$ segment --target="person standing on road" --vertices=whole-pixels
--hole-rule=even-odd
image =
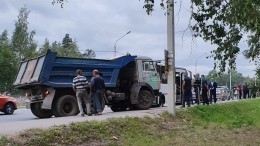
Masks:
[[[209,105],[208,96],[207,97],[208,91],[208,85],[206,80],[205,79],[204,75],[201,75],[202,83],[202,95],[203,105],[207,104],[208,105]]]
[[[240,84],[237,85],[237,90],[239,94],[239,99],[241,99],[242,95],[242,88]]]
[[[213,95],[214,102],[215,104],[217,100],[216,96],[216,92],[217,84],[215,81],[213,81],[211,82],[210,83],[208,86],[210,90],[210,102],[212,105],[212,97]]]
[[[98,115],[102,115],[101,102],[104,95],[105,87],[104,79],[100,76],[98,70],[94,70],[93,72],[93,76],[91,80],[91,92],[94,105],[95,113]]]
[[[246,82],[243,86],[243,98],[246,99],[246,97],[249,98],[249,91],[248,84]]]
[[[91,113],[90,109],[91,103],[90,105],[91,101],[90,96],[89,96],[87,91],[88,85],[88,84],[87,80],[85,76],[83,76],[82,70],[78,69],[76,72],[76,76],[77,75],[73,80],[73,89],[76,94],[79,110],[82,117],[84,117],[84,113],[83,106],[82,107],[83,102],[85,102],[87,115],[89,115],[90,117]]]
[[[193,84],[194,88],[194,91],[196,95],[196,101],[199,106],[200,102],[200,98],[201,84],[201,79],[199,73],[198,73],[194,75],[195,81],[194,82],[194,86]]]
[[[182,89],[183,87],[184,95],[182,105],[182,107],[185,107],[185,100],[186,102],[188,107],[190,107],[190,103],[192,96],[192,89],[191,80],[188,76],[187,72],[185,72],[184,75],[184,79]]]

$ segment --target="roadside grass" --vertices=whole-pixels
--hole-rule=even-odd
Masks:
[[[250,99],[248,100],[242,100],[237,102],[233,102],[222,104],[217,104],[209,106],[197,106],[193,108],[188,109],[187,114],[191,116],[192,116],[192,120],[194,124],[198,124],[199,125],[203,123],[213,123],[230,126],[231,127],[239,127],[253,125],[259,128],[260,128],[260,100],[258,99]]]
[[[23,132],[18,135],[11,138],[4,137],[0,137],[0,145],[16,145],[20,146],[25,145],[31,146],[40,145],[44,146],[53,145],[104,145],[151,146],[185,145],[260,145],[260,98],[255,99],[243,100],[240,101],[206,106],[199,106],[183,109],[178,109],[175,116],[165,112],[154,117],[145,117],[141,118],[135,117],[117,118],[113,118],[103,121],[88,121],[76,123],[72,123],[69,125],[55,126],[48,129],[31,129]]]

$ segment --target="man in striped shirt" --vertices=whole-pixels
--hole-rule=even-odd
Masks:
[[[88,94],[87,90],[88,86],[88,82],[86,78],[86,77],[83,76],[82,70],[78,69],[76,72],[76,76],[77,75],[73,80],[73,89],[76,94],[79,110],[82,117],[84,116],[84,113],[82,105],[83,101],[84,101],[86,105],[86,109],[87,115],[91,116],[90,105],[91,107],[91,99],[89,95]]]

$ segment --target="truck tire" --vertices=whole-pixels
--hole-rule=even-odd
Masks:
[[[50,111],[52,110],[41,109],[41,107],[42,103],[40,102],[36,102],[38,103],[31,103],[30,106],[32,112],[36,117],[41,118],[49,118],[53,116],[52,112]]]
[[[104,110],[105,106],[105,99],[103,98],[101,98],[101,106],[102,112]]]
[[[54,106],[55,106],[54,110],[55,116],[60,117],[70,116],[77,115],[79,114],[79,110],[77,102],[77,99],[74,97],[70,95],[65,95],[63,96],[58,99],[57,100]]]
[[[127,107],[127,106],[121,103],[122,104],[118,103],[116,104],[112,104],[112,106],[110,107],[113,112],[115,112],[126,111]]]
[[[57,101],[56,99],[53,103],[52,108],[52,112],[55,117],[60,117],[62,116],[58,113],[58,109],[59,107],[57,105]]]
[[[140,110],[144,110],[148,109],[152,106],[153,102],[153,95],[147,90],[140,90],[138,97],[138,104],[136,104],[136,108]]]

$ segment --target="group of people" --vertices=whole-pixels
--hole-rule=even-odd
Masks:
[[[192,88],[193,88],[196,95],[196,101],[199,106],[200,102],[200,91],[202,91],[202,101],[203,105],[209,105],[213,100],[215,104],[217,100],[216,96],[216,92],[217,84],[215,81],[212,81],[208,83],[205,79],[204,75],[201,75],[201,78],[199,78],[199,74],[197,74],[193,77],[195,77],[195,81],[193,86],[192,86],[192,82],[190,76],[189,78],[187,73],[184,73],[184,80],[182,85],[183,93],[184,93],[183,96],[182,107],[185,107],[185,103],[186,103],[188,107],[193,103],[192,90]],[[208,99],[208,92],[210,92],[210,96]]]
[[[78,69],[76,72],[76,76],[73,80],[73,84],[72,85],[73,89],[76,94],[79,110],[82,117],[86,116],[85,115],[84,113],[87,112],[85,113],[89,116],[92,116],[92,114],[98,115],[102,115],[102,112],[103,110],[101,106],[101,101],[104,95],[105,87],[104,79],[101,77],[98,70],[93,70],[92,75],[93,73],[93,77],[91,78],[90,85],[89,84],[85,76],[83,76],[83,74],[82,70]],[[93,106],[94,110],[92,113],[91,108],[91,101],[93,101]],[[83,102],[85,103],[87,109],[83,109]]]
[[[249,98],[249,90],[248,85],[246,82],[242,87],[239,83],[236,88],[238,92],[238,98],[241,99],[242,98],[242,94],[243,92],[243,97],[244,99]]]

